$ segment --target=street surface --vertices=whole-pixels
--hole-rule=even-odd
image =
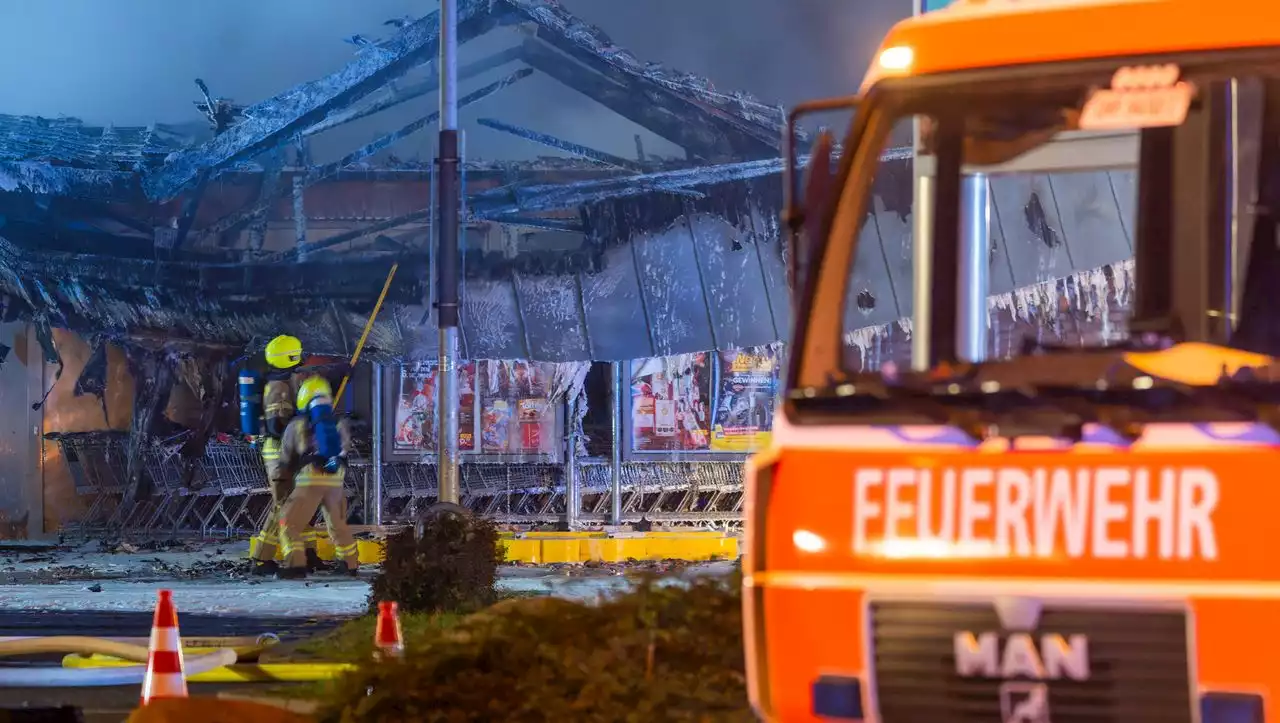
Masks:
[[[252,636],[274,632],[284,643],[323,632],[365,611],[373,569],[366,569],[359,580],[318,575],[306,581],[282,581],[247,577],[247,543],[225,541],[218,543],[112,544],[94,543],[53,548],[47,545],[0,545],[0,637],[75,635],[98,637],[148,637],[158,588],[173,589],[182,636]],[[676,562],[619,565],[505,566],[500,569],[498,587],[505,590],[590,600],[630,585],[625,572],[639,567],[660,573],[687,567]],[[0,708],[81,706],[89,723],[120,723],[138,702],[139,686],[85,688],[0,689]],[[214,695],[224,690],[248,696],[273,684],[191,684],[192,695]],[[722,574],[733,567],[728,562],[689,566],[688,574]],[[19,664],[60,665],[61,654],[26,660]],[[16,664],[0,658],[0,666]]]

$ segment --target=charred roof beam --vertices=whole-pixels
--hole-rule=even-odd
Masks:
[[[350,64],[325,78],[299,85],[273,98],[246,109],[244,120],[202,145],[172,154],[162,167],[146,175],[142,184],[150,199],[164,201],[172,199],[194,184],[203,170],[215,171],[290,141],[292,137],[384,86],[433,55],[439,44],[438,11],[404,27],[398,35],[383,43],[362,49]],[[490,0],[459,0],[458,37],[460,43],[477,37],[496,25]]]
[[[135,173],[128,172],[75,168],[37,162],[20,161],[16,162],[0,162],[0,192],[34,194],[32,195],[87,199],[98,201],[134,201],[142,199],[142,190]]]
[[[589,68],[582,61],[599,60],[562,37],[558,37],[541,28],[531,37],[526,38],[522,46],[526,52],[525,61],[560,82],[592,98],[619,114],[684,148],[697,158],[720,161],[765,157],[779,153],[780,129],[769,129],[777,138],[765,139],[763,129],[755,128],[730,115],[670,92],[661,86],[644,78],[617,70],[606,62]]]
[[[304,189],[338,173],[347,167],[390,147],[399,141],[435,122],[439,115],[436,111],[414,121],[393,132],[386,134],[335,162],[309,169],[301,182]],[[273,205],[290,191],[292,186],[278,184],[267,193],[263,194],[253,206],[246,210],[236,212],[216,221],[207,232],[227,233],[241,228],[252,220],[266,214]],[[459,98],[459,107],[465,107],[490,96],[531,75],[534,71],[524,68]],[[307,245],[307,250],[319,250]]]
[[[303,136],[310,136],[378,113],[404,103],[436,92],[439,87],[438,77],[404,87],[392,89],[387,96],[365,106],[346,110],[333,115],[303,132]],[[521,59],[521,49],[517,46],[493,54],[474,62],[461,66],[458,71],[458,80],[461,82],[517,61]]]
[[[436,111],[414,121],[398,130],[381,137],[335,162],[310,169],[306,177],[306,185],[311,185],[337,173],[347,167],[386,149],[405,138],[435,122],[440,114]],[[524,68],[472,92],[459,99],[459,108],[465,107],[490,96],[533,74],[531,69]]]
[[[523,59],[527,64],[562,84],[593,99],[617,114],[692,152],[695,157],[707,160],[731,156],[734,152],[725,139],[707,124],[675,112],[657,98],[630,83],[610,79],[566,56],[535,37],[528,37],[522,43]]]
[[[422,221],[430,218],[432,214],[431,209],[424,209],[388,219],[307,244],[303,252],[307,254],[357,240],[411,223]],[[281,252],[271,257],[271,261],[287,261],[298,257],[298,249],[286,252]]]
[[[643,173],[644,167],[639,163],[611,154],[568,141],[543,133],[489,118],[481,118],[477,120],[480,125],[583,158],[617,168]]]
[[[540,217],[512,213],[489,216],[486,220],[496,223],[507,225],[524,227],[548,231],[571,233],[585,233],[585,228],[580,222],[571,220]]]

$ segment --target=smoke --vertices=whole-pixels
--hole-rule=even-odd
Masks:
[[[170,0],[11,0],[0,4],[0,26],[8,31],[0,50],[0,66],[11,69],[0,89],[0,113],[79,117],[88,122],[122,125],[203,122],[192,102],[200,98],[193,79],[204,78],[214,94],[249,104],[342,67],[356,49],[342,40],[355,34],[377,39],[392,32],[385,20],[431,12],[436,4],[414,0],[225,0],[214,2],[174,2]],[[710,77],[718,89],[747,91],[767,103],[791,104],[806,98],[854,92],[880,37],[894,21],[910,13],[907,0],[562,0],[569,10],[598,26],[641,59]],[[558,152],[475,124],[476,117],[493,117],[623,156],[635,156],[634,135],[641,134],[646,152],[674,156],[678,149],[552,80],[536,75],[461,112],[469,157],[529,158]],[[436,108],[433,96],[323,135],[314,151],[318,160],[328,160]],[[463,48],[463,63],[516,43],[514,31],[497,32]],[[429,158],[433,152],[433,133],[420,133],[391,149],[396,156]],[[514,70],[511,66],[465,82],[463,94]]]

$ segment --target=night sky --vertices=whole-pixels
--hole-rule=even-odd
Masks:
[[[199,97],[192,79],[202,77],[215,93],[249,104],[342,67],[356,49],[341,39],[357,33],[376,39],[389,33],[384,20],[431,12],[436,4],[403,0],[231,0],[180,2],[169,0],[9,0],[0,4],[0,26],[7,30],[0,56],[7,77],[0,87],[0,113],[74,116],[96,123],[128,124],[203,122],[191,102]],[[601,28],[640,59],[707,76],[719,90],[751,92],[764,102],[790,104],[805,98],[854,92],[879,39],[892,23],[911,12],[907,0],[563,0],[566,8]],[[478,117],[493,117],[622,155],[634,155],[636,127],[574,92],[538,75],[461,112],[471,157],[524,158],[553,153],[548,149],[467,122]],[[315,154],[323,160],[436,108],[433,96],[327,135]],[[463,62],[507,47],[516,41],[511,31],[499,31],[463,47]],[[432,134],[423,133],[393,150],[402,157],[431,156]],[[647,152],[675,156],[677,149],[642,131]],[[463,93],[511,72],[514,65],[465,83]]]

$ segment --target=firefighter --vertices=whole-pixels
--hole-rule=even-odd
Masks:
[[[296,400],[298,415],[287,426],[281,440],[279,463],[275,471],[278,480],[292,480],[293,488],[282,510],[281,533],[285,564],[277,574],[282,579],[303,579],[307,573],[302,535],[319,508],[324,514],[324,519],[335,548],[338,571],[355,577],[359,566],[357,544],[347,524],[347,507],[344,486],[346,455],[350,447],[350,432],[346,420],[335,421],[332,388],[323,377],[316,375],[305,380],[299,388]]]
[[[276,472],[280,458],[280,440],[289,423],[295,417],[293,400],[294,394],[293,371],[302,361],[302,343],[295,337],[283,335],[271,340],[265,351],[265,359],[274,372],[269,373],[263,397],[262,430],[259,441],[271,497],[271,507],[260,531],[254,557],[252,574],[264,576],[277,574],[279,567],[275,560],[277,548],[280,544],[281,510],[292,488],[292,479],[282,479]],[[314,527],[308,525],[300,534],[304,549],[306,567],[310,570],[319,569],[323,564],[316,551],[317,535]],[[241,393],[243,399],[247,391],[242,386]],[[242,385],[246,379],[242,372]]]

